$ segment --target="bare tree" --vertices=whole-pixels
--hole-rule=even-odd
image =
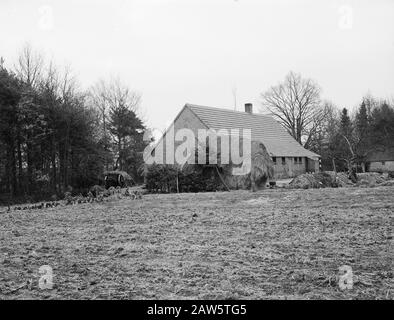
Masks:
[[[131,90],[117,78],[113,78],[106,86],[106,97],[109,104],[109,108],[113,110],[122,107],[126,107],[133,112],[137,112],[140,104],[141,96],[137,93]]]
[[[22,182],[23,172],[23,154],[26,145],[28,179],[29,181],[28,188],[31,187],[32,176],[31,155],[30,153],[31,149],[31,141],[24,141],[22,131],[26,128],[25,126],[24,119],[29,116],[29,113],[25,107],[28,105],[33,106],[33,99],[32,95],[33,89],[37,89],[40,83],[43,69],[43,56],[39,53],[34,51],[28,43],[21,50],[19,54],[17,63],[14,66],[14,70],[18,78],[25,84],[24,89],[20,88],[21,98],[17,106],[16,115],[18,119],[16,126],[16,139],[18,166],[20,190],[24,189],[26,191],[25,186]],[[0,69],[2,69],[4,61],[1,57],[1,64]]]
[[[107,133],[106,125],[107,123],[108,102],[107,99],[107,87],[106,83],[102,80],[100,80],[90,89],[89,94],[89,96],[93,105],[99,110],[101,116],[101,120],[103,127],[103,137],[106,137]]]
[[[284,82],[272,87],[267,91],[261,94],[263,111],[268,110],[288,131],[298,142],[308,148],[312,138],[318,129],[323,118],[324,120],[325,110],[320,98],[320,88],[315,82],[310,79],[303,79],[300,74],[290,72],[286,77]]]
[[[121,133],[120,127],[114,130],[114,115],[119,115],[128,111],[131,111],[136,114],[139,112],[139,108],[141,97],[139,94],[131,90],[117,78],[113,78],[108,81],[101,80],[92,87],[90,91],[90,97],[93,104],[95,106],[99,109],[101,116],[101,120],[103,127],[103,138],[107,144],[112,138],[117,146],[117,151],[118,155],[117,159],[117,167],[122,167],[122,161],[121,152],[124,148],[125,140]],[[106,162],[106,167],[108,170],[108,162]]]
[[[121,106],[127,106],[131,111],[137,112],[141,97],[136,92],[132,91],[126,86],[117,78],[113,78],[108,81],[100,80],[90,89],[89,94],[93,104],[99,109],[102,116],[103,128],[104,134],[106,134],[107,128],[106,129],[107,123],[108,113],[111,109],[115,109]]]
[[[32,47],[27,43],[22,49],[19,55],[18,62],[14,67],[17,74],[19,78],[32,87],[35,87],[39,82],[43,71],[43,67],[44,61],[42,54],[33,51]]]

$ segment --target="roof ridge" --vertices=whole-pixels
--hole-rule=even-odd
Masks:
[[[235,126],[252,128],[252,138],[256,140],[263,141],[268,151],[275,156],[306,156],[310,157],[319,155],[305,148],[295,140],[285,128],[271,115],[258,114],[254,113],[252,114],[245,112],[222,108],[198,105],[187,103],[183,106],[195,114],[198,119],[209,128],[214,128],[219,129],[224,127],[231,128]]]
[[[185,105],[188,107],[193,107],[210,109],[223,111],[235,113],[239,114],[243,114],[253,116],[257,116],[268,117],[272,118],[272,116],[267,114],[255,113],[248,113],[244,111],[232,110],[224,107],[216,107],[201,105],[186,103]],[[276,121],[275,118],[274,120]]]

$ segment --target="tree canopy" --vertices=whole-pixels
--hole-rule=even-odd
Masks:
[[[127,171],[135,181],[141,181],[137,168],[142,164],[142,152],[144,147],[142,136],[145,126],[138,114],[140,96],[118,81],[116,86],[109,86],[105,96],[108,107],[103,114],[102,105],[93,99],[93,91],[84,91],[80,89],[77,81],[68,69],[62,71],[52,62],[46,63],[41,55],[33,51],[30,46],[25,46],[21,52],[17,64],[13,69],[7,69],[1,63],[0,72],[0,193],[11,198],[21,197],[34,200],[61,194],[67,191],[79,192],[102,181],[104,170],[118,169]],[[109,126],[102,131],[103,124]]]

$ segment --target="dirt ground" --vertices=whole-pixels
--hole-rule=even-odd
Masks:
[[[371,188],[352,188],[296,190],[276,189],[252,193],[245,191],[191,194],[145,195],[142,200],[116,200],[106,203],[83,204],[38,210],[6,212],[0,208],[0,299],[262,299],[394,299],[393,243],[394,187]],[[48,264],[53,270],[54,289],[45,291],[39,288],[39,267]],[[338,285],[338,270],[344,264],[353,268],[353,289],[341,290]]]

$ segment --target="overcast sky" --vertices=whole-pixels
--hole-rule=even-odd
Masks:
[[[323,97],[332,100],[337,106],[351,108],[358,104],[362,96],[368,92],[382,98],[394,96],[394,0],[360,0],[354,1],[316,0],[260,1],[244,0],[155,0],[101,0],[46,1],[24,0],[0,0],[0,55],[6,59],[6,66],[12,65],[20,48],[27,42],[61,65],[70,64],[83,87],[87,88],[99,78],[107,78],[111,75],[119,76],[125,83],[142,94],[142,106],[148,125],[161,129],[170,123],[186,102],[219,107],[234,108],[233,87],[237,89],[238,110],[242,110],[244,102],[252,102],[258,109],[259,93],[280,82],[291,69],[317,81],[323,89]]]

